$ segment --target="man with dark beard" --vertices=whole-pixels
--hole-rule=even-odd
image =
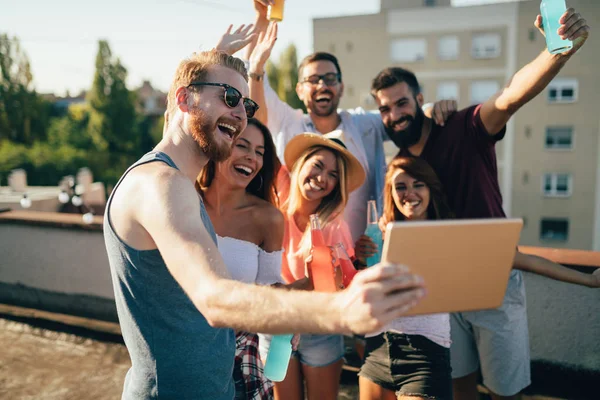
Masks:
[[[429,162],[439,176],[452,208],[458,218],[484,218],[505,217],[498,179],[495,143],[504,137],[506,123],[517,110],[540,93],[584,43],[589,35],[589,28],[582,16],[570,8],[560,19],[559,35],[573,41],[573,48],[564,54],[550,54],[546,49],[533,61],[516,73],[506,87],[482,104],[471,106],[452,115],[443,127],[423,115],[421,108],[423,100],[415,74],[401,68],[386,68],[373,79],[372,92],[389,136],[400,148],[400,155],[421,157]],[[492,393],[492,399],[513,398],[530,383],[530,367],[528,333],[524,286],[520,270],[514,269],[511,274],[503,305],[498,309],[473,312],[453,313],[451,317],[451,352],[454,398],[460,400],[478,398],[476,386],[480,369],[484,384]],[[525,268],[519,260],[518,252],[514,268]],[[540,15],[534,23],[543,32]]]
[[[256,110],[256,103],[244,96],[248,94],[247,75],[242,61],[222,52],[215,50],[196,54],[179,65],[169,93],[167,114],[169,123],[159,144],[126,171],[115,187],[107,203],[104,225],[104,234],[121,328],[132,362],[124,383],[123,400],[156,398],[230,400],[235,397],[232,379],[235,345],[233,329],[254,332],[281,333],[362,333],[377,329],[401,315],[423,296],[421,280],[399,265],[380,265],[358,274],[348,289],[338,293],[320,293],[283,290],[264,286],[250,285],[231,280],[216,245],[216,236],[203,203],[194,186],[197,176],[209,159],[220,161],[228,157],[235,137],[247,127],[247,120]]]

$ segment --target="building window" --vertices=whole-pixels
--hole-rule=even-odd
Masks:
[[[436,0],[424,0],[424,5],[430,7],[432,7],[436,5]]]
[[[437,87],[437,100],[450,99],[458,100],[459,96],[459,86],[457,82],[451,81],[446,82],[440,82]]]
[[[457,60],[459,56],[459,38],[456,36],[444,36],[439,39],[438,44],[438,55],[441,60]]]
[[[478,34],[473,36],[472,43],[472,57],[476,59],[485,59],[496,58],[500,56],[501,40],[500,34],[494,33],[488,33],[484,34]]]
[[[559,173],[548,173],[544,175],[543,186],[543,192],[545,196],[552,197],[569,197],[572,193],[572,178],[571,174]]]
[[[416,62],[424,60],[427,52],[427,41],[424,39],[400,39],[392,41],[390,47],[391,58],[393,62]]]
[[[470,96],[471,104],[477,104],[482,103],[489,99],[492,96],[499,91],[499,85],[497,81],[487,80],[482,81],[475,81],[471,83],[470,92]]]
[[[573,127],[546,127],[545,146],[546,149],[573,149]]]
[[[568,219],[552,218],[542,218],[540,226],[540,240],[559,241],[566,242],[568,239],[568,233],[569,223]]]
[[[573,78],[555,78],[548,86],[548,103],[571,103],[577,101],[578,91],[578,80]]]

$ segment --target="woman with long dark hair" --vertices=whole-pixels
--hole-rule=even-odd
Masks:
[[[233,144],[231,156],[225,161],[219,163],[209,162],[198,178],[197,187],[202,196],[218,237],[218,246],[230,274],[234,280],[263,285],[277,284],[281,282],[282,245],[284,228],[284,219],[277,207],[277,192],[275,186],[275,179],[280,167],[271,135],[267,127],[255,119],[250,118],[246,129],[238,136]],[[271,399],[273,395],[273,384],[263,375],[263,367],[258,350],[258,337],[256,333],[236,332],[236,352],[234,370],[234,378],[236,390],[236,399]]]

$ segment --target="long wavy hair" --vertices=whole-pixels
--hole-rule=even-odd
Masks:
[[[248,126],[254,126],[262,133],[264,140],[263,166],[262,167],[246,188],[246,192],[251,194],[268,202],[277,207],[278,205],[278,200],[276,185],[276,177],[281,167],[281,164],[276,154],[276,149],[269,129],[263,124],[255,118],[250,118],[248,121]],[[216,163],[210,159],[199,175],[196,183],[201,194],[212,184],[216,170]]]
[[[312,146],[304,151],[292,166],[291,173],[290,189],[288,198],[282,206],[281,209],[289,218],[293,218],[293,214],[301,208],[302,196],[300,189],[299,174],[306,162],[318,152],[322,150],[326,150],[331,152],[335,155],[336,159],[338,174],[338,182],[330,194],[323,198],[320,203],[315,212],[318,216],[322,229],[337,219],[342,213],[348,201],[348,189],[346,160],[340,153],[333,149],[325,146]],[[305,227],[297,227],[301,230],[305,230],[303,236],[300,242],[300,249],[310,245],[310,230]]]
[[[445,193],[441,182],[434,170],[425,160],[417,157],[411,157],[397,156],[389,163],[385,180],[383,204],[383,214],[384,218],[387,222],[406,220],[405,217],[396,206],[392,194],[394,190],[393,177],[398,170],[402,170],[415,179],[424,183],[430,189],[430,201],[427,210],[427,219],[433,220],[454,218],[454,216],[447,201]]]

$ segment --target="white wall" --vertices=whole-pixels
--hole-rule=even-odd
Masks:
[[[32,226],[9,223],[0,223],[0,282],[11,284],[22,284],[27,286],[59,293],[91,295],[109,299],[114,299],[109,267],[102,232],[71,228]]]

